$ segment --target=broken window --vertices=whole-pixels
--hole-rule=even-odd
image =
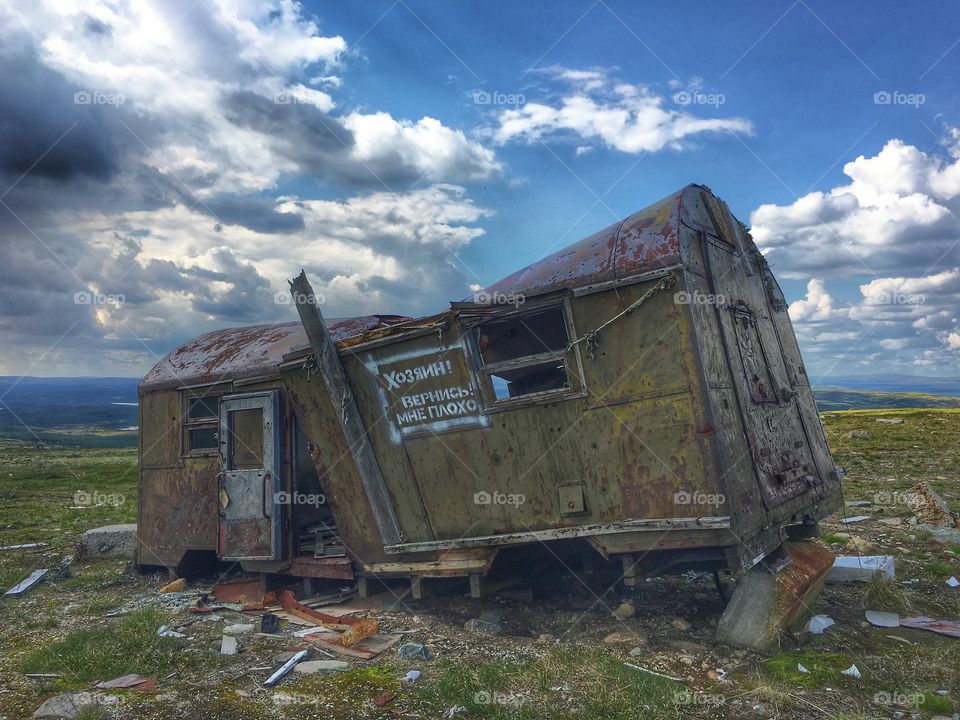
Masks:
[[[486,381],[489,395],[494,405],[519,399],[543,396],[550,397],[573,390],[567,350],[570,341],[565,314],[562,305],[553,306],[515,314],[480,325],[473,329],[475,345],[479,354],[481,378]]]
[[[219,396],[215,395],[199,396],[185,393],[183,402],[184,440],[184,453],[203,455],[217,453],[218,447]]]
[[[256,469],[264,467],[264,434],[263,411],[259,407],[255,408],[232,410],[228,412],[229,441],[229,469],[233,470]]]

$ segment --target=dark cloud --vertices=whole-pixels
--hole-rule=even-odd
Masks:
[[[296,232],[304,228],[304,220],[299,214],[276,212],[274,200],[263,198],[244,199],[220,197],[198,204],[197,208],[208,213],[222,224],[239,225],[258,232],[271,234]]]

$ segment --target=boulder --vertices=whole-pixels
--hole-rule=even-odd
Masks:
[[[334,672],[342,672],[349,669],[349,665],[346,661],[332,660],[317,660],[315,661],[309,661],[298,663],[294,668],[294,673],[305,674],[327,673]]]
[[[47,699],[33,714],[32,718],[65,718],[70,719],[79,717],[81,713],[98,704],[95,696],[87,692],[65,692]]]
[[[137,542],[136,538],[137,524],[123,524],[106,526],[85,531],[78,545],[78,557],[91,559],[104,558],[134,558]]]

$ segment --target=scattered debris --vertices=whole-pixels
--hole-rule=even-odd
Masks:
[[[27,577],[6,591],[5,596],[17,597],[23,595],[30,590],[40,582],[48,572],[48,569],[38,569],[29,574]]]
[[[225,634],[222,637],[220,649],[220,655],[236,655],[238,651],[238,639],[234,636]]]
[[[273,686],[289,673],[295,666],[307,656],[308,652],[306,649],[298,652],[264,682],[264,685],[268,687]]]
[[[682,681],[678,678],[672,677],[634,664],[624,662],[623,664],[627,667],[658,677],[680,683]]]
[[[464,627],[465,629],[472,632],[477,632],[492,635],[499,635],[502,631],[502,627],[500,624],[477,618],[466,621]]]
[[[383,706],[389,703],[395,699],[396,693],[391,692],[387,691],[389,692],[385,692],[373,699],[373,703],[377,706]]]
[[[223,628],[223,633],[227,635],[237,635],[250,634],[254,632],[256,628],[256,626],[252,624],[231,624]]]
[[[956,620],[938,620],[923,616],[918,617],[906,618],[901,618],[900,623],[901,627],[921,630],[925,630],[949,637],[960,638],[960,621]]]
[[[353,646],[364,639],[377,634],[379,630],[379,624],[376,619],[368,618],[353,618],[345,615],[337,616],[315,610],[297,601],[292,592],[284,590],[278,593],[278,599],[286,612],[329,628],[341,631],[340,644],[345,647]]]
[[[878,418],[875,422],[883,424],[896,425],[903,424],[904,420],[901,418]]]
[[[869,581],[874,575],[879,574],[891,579],[895,578],[895,561],[893,556],[840,556],[835,559],[834,564],[827,577],[827,582],[832,584]]]
[[[960,582],[955,576],[951,576],[950,578],[945,581],[948,586],[952,588],[956,588],[956,587],[960,586]]]
[[[885,628],[895,628],[900,626],[900,619],[898,614],[890,612],[868,610],[865,614],[867,621],[873,626]]]
[[[332,632],[329,628],[322,626],[312,626],[293,632],[293,635],[300,638],[319,633]]]
[[[865,430],[854,430],[845,434],[845,439],[870,439],[872,436],[870,432]]]
[[[911,646],[916,644],[900,636],[894,635],[885,635],[885,637],[904,643]]]
[[[464,713],[469,713],[468,709],[464,706],[453,706],[445,711],[443,716],[446,720],[454,717],[459,714]]]
[[[418,670],[411,670],[405,675],[403,679],[405,682],[412,683],[419,679],[422,673]]]
[[[397,634],[378,634],[367,637],[351,646],[344,646],[336,633],[309,635],[304,638],[321,651],[329,651],[347,657],[351,657],[368,660],[378,655],[400,640],[401,636]]]
[[[267,613],[261,617],[261,633],[272,634],[279,632],[280,626],[280,619],[275,614]]]
[[[864,515],[858,515],[841,519],[842,524],[851,524],[860,522],[870,519],[870,516]]]
[[[418,658],[418,659],[429,660],[433,658],[433,653],[427,646],[419,643],[405,643],[399,647],[397,652],[400,657],[407,659]]]
[[[186,580],[183,578],[179,578],[163,586],[159,591],[161,593],[178,593],[186,591]]]
[[[648,639],[645,633],[641,630],[633,630],[629,631],[618,631],[611,633],[603,638],[602,642],[607,645],[625,645],[642,646],[647,644]]]
[[[873,505],[872,501],[866,500],[852,500],[845,502],[846,507],[851,507],[855,508],[864,507],[869,507]]]
[[[136,674],[129,674],[111,680],[98,683],[95,687],[98,689],[120,689],[129,688],[140,685],[146,682],[148,679]]]
[[[816,635],[820,635],[824,633],[824,631],[835,624],[835,621],[831,618],[825,615],[815,615],[807,622],[805,629],[806,631]]]
[[[255,601],[262,601],[263,593],[259,579],[246,579],[216,583],[210,592],[218,602],[241,603]]]
[[[853,536],[846,542],[845,549],[849,552],[857,554],[870,554],[876,552],[876,546],[871,542],[859,536]]]
[[[859,679],[862,677],[861,673],[854,663],[848,668],[842,671],[843,675],[857,679]]]
[[[797,668],[798,672],[805,674],[809,674],[809,670],[803,665],[799,663],[798,662]]]
[[[58,679],[64,677],[60,674],[54,673],[25,673],[24,677],[31,679],[46,680],[54,679]]]
[[[322,673],[343,672],[349,670],[349,663],[337,660],[316,660],[312,661],[301,662],[294,667],[294,672],[301,674],[311,674]]]
[[[184,638],[187,636],[182,633],[171,629],[166,625],[162,625],[157,631],[157,635],[163,637],[167,637]]]
[[[12,545],[0,547],[0,551],[17,550],[29,549],[47,547],[49,543],[40,542],[32,543]]]
[[[38,719],[45,718],[71,719],[80,717],[82,713],[98,704],[97,699],[90,692],[67,692],[56,695],[47,700],[33,713],[32,718]]]

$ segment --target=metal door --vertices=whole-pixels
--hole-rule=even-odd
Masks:
[[[279,560],[281,541],[281,488],[279,448],[279,399],[277,391],[223,396],[220,407],[219,448],[222,469],[220,474],[218,556],[224,560]]]

